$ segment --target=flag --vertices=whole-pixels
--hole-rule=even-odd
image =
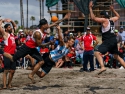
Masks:
[[[47,7],[51,7],[57,4],[59,0],[46,0],[46,5]]]
[[[125,0],[115,0],[119,3],[117,4],[121,4],[119,5],[123,8],[125,8]]]
[[[85,32],[88,25],[88,21],[89,9],[89,2],[92,0],[73,0],[76,5],[78,8],[85,16],[84,30],[84,32]],[[96,2],[96,0],[93,0],[94,5]]]

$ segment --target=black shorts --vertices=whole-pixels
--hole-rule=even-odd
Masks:
[[[103,41],[101,45],[98,47],[97,51],[98,51],[103,54],[106,54],[106,52],[110,52],[112,54],[118,54],[118,51],[117,42],[116,38],[110,38],[110,39]]]
[[[16,62],[12,62],[10,59],[4,56],[3,55],[4,65],[4,69],[7,70],[16,70]]]
[[[4,72],[4,68],[2,68],[1,70],[0,68],[0,73]]]
[[[49,73],[52,68],[55,64],[56,63],[52,61],[49,57],[49,53],[45,53],[43,56],[44,63],[42,67],[41,67],[43,72],[47,74],[48,73]]]
[[[24,57],[29,54],[31,56],[37,60],[37,62],[38,62],[43,60],[41,55],[36,48],[31,48],[27,46],[25,44],[21,46],[19,50],[16,50],[18,51],[14,54],[13,59],[15,61],[19,59]]]

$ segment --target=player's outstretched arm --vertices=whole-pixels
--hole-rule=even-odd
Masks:
[[[120,16],[116,10],[114,8],[112,4],[110,7],[110,9],[115,15],[116,16],[109,18],[115,22],[116,21],[120,18]]]
[[[64,20],[69,19],[71,15],[71,13],[67,13],[64,18],[53,23],[49,25],[49,28],[54,26],[60,23]]]
[[[93,1],[90,1],[89,6],[90,16],[91,20],[92,20],[96,22],[101,23],[105,22],[105,19],[104,18],[100,18],[95,16],[92,9],[93,5]]]

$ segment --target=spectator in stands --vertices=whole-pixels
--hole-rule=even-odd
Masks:
[[[81,32],[79,30],[78,32],[77,39],[80,40],[82,36]]]
[[[113,68],[113,58],[112,53],[111,55],[108,51],[103,57],[104,63],[105,66],[111,68]]]
[[[120,28],[119,34],[121,35],[122,39],[122,41],[125,41],[125,34],[124,27],[122,25]]]
[[[31,36],[32,36],[33,32],[31,29],[28,33],[28,35],[26,39],[27,40],[25,41],[30,40]]]
[[[77,34],[74,34],[75,41],[74,45],[75,49],[76,47],[79,42],[78,37],[77,39]]]
[[[44,53],[49,53],[49,49],[46,47],[44,46],[40,48],[40,51],[41,55],[46,54]]]
[[[68,38],[70,35],[68,29],[64,32],[64,42],[67,42]]]
[[[54,43],[55,47],[53,48],[56,48],[59,44],[59,40],[57,36],[54,36],[55,45]]]
[[[20,34],[20,40],[21,44],[27,43],[26,42],[26,38],[23,32]]]
[[[117,42],[121,44],[122,42],[122,36],[119,34],[117,29],[115,29],[114,32],[116,36]]]
[[[18,31],[18,38],[20,38],[20,36],[23,31],[24,30],[20,29]]]
[[[122,54],[124,53],[121,52],[122,40],[122,35],[121,37],[122,34],[121,33],[119,34],[117,29],[115,29],[114,32],[116,36],[118,48],[119,55],[122,59],[123,58]],[[119,67],[118,62],[116,59],[114,59],[115,63],[115,68],[118,68]],[[125,33],[124,32],[124,34],[125,34]],[[120,36],[120,34],[121,34],[121,35]],[[113,56],[112,55],[112,57],[113,57]]]
[[[70,51],[66,56],[66,61],[64,63],[65,66],[64,67],[72,68],[74,63],[75,63],[76,57],[75,59],[76,55],[75,53],[75,49],[76,48],[72,47],[71,46]]]
[[[125,60],[125,43],[124,41],[122,46],[119,45],[118,49],[119,55],[122,59],[123,57],[124,62]],[[118,69],[124,69],[124,67],[122,66]],[[117,62],[118,64],[118,61]]]
[[[80,46],[79,42],[80,42],[78,38],[77,35],[74,35],[75,38],[75,44],[74,44],[74,47],[75,47],[75,53],[76,53],[76,60],[78,60],[77,64],[78,62],[83,65],[83,52],[84,52],[83,48]],[[83,45],[83,43],[80,44]],[[79,61],[80,61],[80,62]]]

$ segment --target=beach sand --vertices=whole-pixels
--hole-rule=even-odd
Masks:
[[[97,73],[100,71],[98,70],[93,71],[95,72],[79,72],[80,67],[74,67],[73,69],[63,68],[53,68],[50,73],[43,78],[39,78],[39,77],[35,75],[35,78],[34,76],[36,83],[34,84],[33,85],[29,79],[28,80],[28,75],[31,71],[32,70],[18,69],[17,69],[12,82],[13,88],[4,90],[0,90],[0,94],[125,94],[125,71],[123,68],[122,70],[118,69],[107,69],[107,71],[98,76],[97,77]],[[2,87],[2,73],[0,73],[0,87]]]

